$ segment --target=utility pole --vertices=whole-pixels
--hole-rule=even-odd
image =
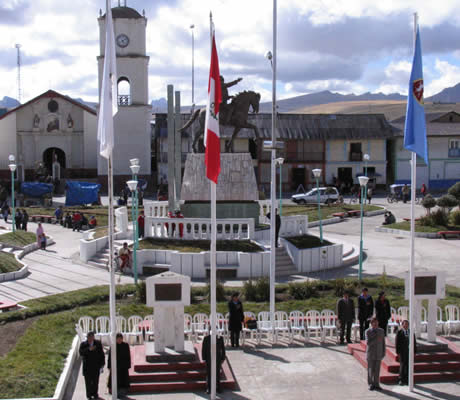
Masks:
[[[15,48],[17,49],[17,83],[18,95],[18,99],[19,103],[22,103],[22,99],[21,82],[21,56],[20,52],[21,44],[15,44]]]

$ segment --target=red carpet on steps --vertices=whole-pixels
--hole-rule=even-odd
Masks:
[[[196,357],[195,361],[189,362],[151,363],[146,361],[145,349],[144,345],[131,346],[131,352],[132,366],[129,372],[131,382],[130,393],[147,393],[164,392],[206,390],[206,369],[205,364],[201,359],[201,342],[194,345]],[[232,390],[237,388],[235,377],[227,359],[222,366],[221,382],[222,388]]]
[[[421,353],[417,353],[415,357],[414,372],[414,382],[419,383],[425,382],[446,381],[460,381],[460,348],[452,342],[443,337],[438,337],[437,340],[448,345],[447,351],[443,352]],[[399,358],[396,352],[394,344],[387,339],[386,344],[386,355],[382,362],[380,381],[385,384],[394,384],[398,382],[399,366]],[[364,340],[357,344],[348,344],[348,351],[358,360],[363,367],[367,368],[366,353],[366,344]]]

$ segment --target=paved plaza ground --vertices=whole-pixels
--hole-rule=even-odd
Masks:
[[[239,391],[225,391],[217,398],[236,400],[328,400],[377,399],[439,399],[452,400],[460,398],[460,383],[441,383],[417,385],[415,393],[409,392],[408,386],[382,385],[383,392],[369,391],[367,385],[367,372],[347,351],[346,346],[340,346],[330,342],[322,346],[316,340],[312,340],[312,344],[305,346],[300,344],[272,346],[268,345],[255,348],[251,346],[237,350],[228,350],[227,355],[239,386]],[[164,394],[144,394],[129,395],[128,399],[151,400],[189,400],[210,398],[205,392],[179,393]],[[80,372],[74,394],[68,399],[80,400],[85,398],[85,389],[83,377]],[[102,399],[110,399],[104,384],[107,380],[107,369],[101,378],[99,394]]]

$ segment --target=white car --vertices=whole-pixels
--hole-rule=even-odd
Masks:
[[[326,204],[333,203],[338,201],[340,195],[336,187],[319,187],[320,198],[320,202]],[[316,187],[308,192],[303,194],[296,194],[291,197],[291,200],[295,203],[299,204],[316,203],[318,202],[317,191]]]

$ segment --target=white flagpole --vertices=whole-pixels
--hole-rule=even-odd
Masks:
[[[217,367],[216,352],[216,241],[217,237],[216,210],[216,183],[210,180],[211,188],[211,228],[210,269],[211,286],[210,289],[211,315],[211,398],[212,400],[216,399],[216,371]],[[212,46],[213,30],[212,13],[210,13],[210,23],[211,45],[211,58],[212,56]],[[216,82],[216,84],[220,84],[220,82]]]
[[[415,209],[416,187],[416,153],[412,151],[411,156],[411,201],[410,224],[411,231],[410,254],[409,289],[409,316],[410,324],[409,347],[409,389],[412,393],[414,390],[414,349],[415,321],[415,306],[414,283],[415,253]],[[417,13],[414,13],[414,44],[416,40],[416,36],[418,20]],[[407,95],[410,96],[411,92]]]

